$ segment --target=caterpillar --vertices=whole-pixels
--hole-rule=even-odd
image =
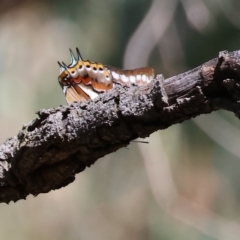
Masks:
[[[76,47],[77,59],[70,48],[71,62],[68,66],[63,61],[62,63],[58,62],[60,69],[60,73],[58,79],[60,85],[62,89],[66,99],[69,104],[76,101],[86,101],[94,99],[100,94],[114,88],[115,84],[128,85],[139,85],[139,86],[147,84],[154,78],[154,70],[149,67],[143,67],[131,70],[124,70],[104,65],[100,63],[95,62],[91,62],[88,60],[83,60],[83,59],[78,48]]]

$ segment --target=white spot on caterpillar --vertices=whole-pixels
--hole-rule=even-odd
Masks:
[[[143,82],[147,82],[148,80],[148,79],[146,75],[142,75],[142,80]]]
[[[135,76],[131,75],[130,77],[129,75],[129,80],[131,84],[132,82],[132,84],[136,82],[136,80]]]
[[[120,76],[119,75],[118,73],[114,72],[112,72],[112,75],[115,80],[118,80]]]
[[[77,68],[79,69],[77,70],[80,77],[84,77],[87,73],[86,69],[84,64],[83,63],[81,68]]]
[[[72,78],[77,78],[79,74],[78,73],[75,69],[74,71],[71,71],[70,74]]]
[[[137,82],[141,81],[141,75],[137,75],[136,78]]]
[[[96,98],[99,94],[94,91],[92,87],[93,86],[87,86],[81,83],[77,85],[80,87],[87,95],[90,95],[88,96],[92,99]]]
[[[121,79],[124,83],[128,83],[129,80],[127,76],[125,75],[121,75],[120,79],[121,77]]]

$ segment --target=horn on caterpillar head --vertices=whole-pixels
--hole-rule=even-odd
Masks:
[[[73,53],[71,49],[68,50],[70,50],[71,60],[70,66],[75,66],[77,62],[77,60]]]
[[[60,73],[61,73],[67,69],[58,61],[59,62],[57,62],[60,68]]]
[[[68,68],[68,66],[66,65],[67,64],[62,61],[62,65],[65,69],[66,71]]]
[[[83,61],[83,59],[80,52],[78,48],[76,48],[77,55],[78,59],[79,60]]]
[[[63,61],[62,64],[66,71],[70,74],[69,68]]]

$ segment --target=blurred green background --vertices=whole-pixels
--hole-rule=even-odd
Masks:
[[[128,148],[122,149],[99,160],[92,167],[77,175],[75,182],[62,189],[13,203],[0,205],[0,239],[59,239],[118,240],[123,239],[140,240],[151,239],[170,240],[174,239],[209,240],[215,239],[224,240],[240,239],[240,150],[237,138],[240,138],[239,120],[231,113],[220,111],[173,126],[166,130],[153,133],[147,140],[150,144],[132,143]],[[23,125],[36,117],[35,113],[38,109],[56,107],[66,102],[57,81],[59,70],[57,60],[70,62],[69,48],[79,47],[84,58],[120,68],[132,68],[148,65],[154,67],[156,73],[163,73],[166,78],[195,67],[216,56],[219,51],[226,50],[232,51],[240,49],[240,0],[160,0],[156,1],[140,0],[115,0],[49,1],[1,0],[0,5],[0,105],[1,143],[7,138],[16,135]]]

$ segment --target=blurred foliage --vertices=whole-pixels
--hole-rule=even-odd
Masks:
[[[179,124],[153,134],[148,138],[149,144],[132,143],[128,148],[120,150],[103,158],[90,168],[77,175],[76,181],[63,189],[35,197],[29,196],[26,201],[1,205],[0,234],[2,239],[117,239],[189,239],[208,240],[217,239],[226,240],[240,239],[240,218],[239,214],[240,198],[240,168],[238,140],[239,132],[239,121],[230,113],[220,111]],[[56,61],[70,61],[69,48],[79,47],[84,58],[113,66],[130,68],[147,64],[166,77],[172,76],[195,67],[216,56],[222,50],[238,50],[240,39],[239,0],[196,1],[186,0],[160,0],[156,1],[138,0],[119,0],[45,1],[3,0],[0,4],[0,121],[2,128],[0,137],[2,142],[8,137],[16,135],[23,124],[36,117],[34,112],[41,108],[56,107],[66,102],[56,79],[59,71]]]

